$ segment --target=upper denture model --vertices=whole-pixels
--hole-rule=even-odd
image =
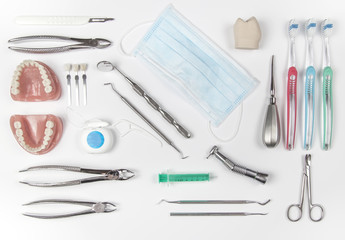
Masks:
[[[61,138],[63,127],[62,120],[54,115],[49,114],[47,115],[15,115],[11,116],[10,121],[10,125],[14,136],[17,141],[23,149],[32,154],[39,155],[47,153],[53,149],[57,144]]]
[[[61,94],[61,89],[59,81],[55,73],[45,64],[41,62],[37,61],[29,60],[25,60],[18,66],[14,73],[10,91],[12,99],[16,101],[33,102],[45,101],[52,100],[56,100],[60,98]]]

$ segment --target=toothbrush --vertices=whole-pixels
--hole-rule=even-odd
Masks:
[[[64,66],[66,73],[67,84],[68,100],[68,106],[71,106],[72,102],[71,84],[71,77],[70,73],[72,66],[71,64],[65,64]]]
[[[323,122],[322,127],[323,125],[322,138],[322,148],[327,151],[331,146],[332,133],[333,127],[333,104],[332,89],[333,75],[333,71],[330,65],[329,37],[331,34],[333,28],[333,24],[330,20],[326,19],[321,23],[321,31],[323,38],[323,60],[322,67],[323,65],[322,82],[322,108],[323,116],[322,118]]]
[[[315,83],[316,73],[315,69],[313,65],[313,38],[315,34],[316,28],[316,23],[313,19],[309,19],[305,24],[306,44],[307,42],[306,49],[306,61],[305,84],[305,112],[304,143],[304,149],[309,150],[312,146],[313,133],[314,125],[314,114],[315,104],[314,87]]]
[[[76,102],[76,106],[79,106],[80,105],[79,90],[79,74],[78,76],[79,66],[80,68],[79,64],[73,64],[73,70],[75,74],[75,86]]]
[[[294,147],[296,127],[297,105],[297,90],[296,86],[297,80],[297,73],[295,57],[295,37],[298,31],[299,25],[295,23],[295,19],[291,19],[289,23],[289,48],[288,69],[287,92],[287,125],[286,144],[286,148],[291,151]]]

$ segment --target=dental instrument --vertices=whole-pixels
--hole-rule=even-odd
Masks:
[[[111,45],[111,41],[105,39],[99,38],[87,38],[89,39],[81,38],[75,38],[62,36],[46,35],[34,35],[32,36],[27,36],[10,39],[7,43],[16,43],[24,41],[39,41],[43,40],[52,41],[70,41],[79,42],[76,44],[53,47],[44,48],[30,47],[23,47],[9,46],[8,48],[15,51],[27,53],[56,53],[61,52],[78,49],[101,49],[109,47]]]
[[[268,148],[274,147],[278,145],[280,141],[280,122],[278,109],[276,103],[275,91],[274,74],[274,55],[272,55],[271,64],[271,73],[270,94],[270,103],[268,106],[264,122],[263,134],[262,135],[263,142]]]
[[[163,199],[159,202],[163,202],[177,204],[258,204],[263,206],[270,202],[271,201],[270,199],[264,202],[261,202],[249,200],[183,200],[171,201],[164,199]]]
[[[226,167],[232,171],[233,171],[240,174],[254,179],[264,184],[266,183],[268,176],[268,174],[266,174],[254,171],[241,166],[234,163],[234,162],[227,158],[222,154],[218,151],[218,147],[216,146],[214,146],[211,150],[207,158],[208,159],[211,155],[215,155],[215,157],[221,161]]]
[[[315,34],[316,28],[316,23],[313,19],[309,19],[305,25],[306,47],[306,61],[305,84],[305,94],[304,98],[305,104],[304,134],[304,149],[309,150],[312,146],[313,135],[314,123],[315,97],[314,93],[315,85],[316,71],[314,67],[313,60],[313,38]]]
[[[191,133],[183,127],[177,122],[173,116],[172,116],[161,107],[152,97],[147,94],[144,89],[143,89],[135,82],[110,62],[106,61],[102,61],[97,64],[97,68],[101,71],[107,72],[115,69],[117,71],[125,78],[132,87],[133,90],[139,95],[144,98],[151,107],[160,113],[163,118],[172,125],[173,125],[180,134],[186,138],[190,138],[191,137]]]
[[[103,85],[110,85],[112,89],[121,99],[125,104],[129,107],[146,123],[163,139],[166,143],[172,147],[181,155],[181,159],[184,159],[188,157],[189,156],[184,156],[182,152],[177,148],[171,140],[167,137],[150,121],[127,99],[116,90],[112,83],[106,83]]]
[[[304,168],[302,176],[302,183],[300,195],[300,203],[298,204],[293,204],[288,207],[287,212],[287,216],[289,220],[294,222],[298,221],[302,218],[303,208],[305,190],[306,188],[307,193],[309,212],[309,216],[312,221],[317,222],[322,220],[324,216],[324,208],[319,204],[313,204],[312,200],[311,181],[311,173],[310,175],[311,169],[310,171],[311,165],[311,157],[310,153],[305,155],[304,164]],[[296,210],[298,214],[297,217],[292,215],[292,212],[296,212]],[[315,218],[315,212],[318,211],[319,216]]]
[[[333,96],[332,92],[333,78],[333,71],[330,64],[330,59],[329,36],[332,34],[333,24],[330,20],[326,19],[321,23],[321,30],[323,41],[323,60],[322,64],[323,68],[322,79],[322,111],[323,115],[322,120],[322,148],[325,150],[329,150],[331,146],[332,139],[333,125]]]
[[[159,183],[176,182],[184,182],[203,181],[208,181],[210,180],[210,176],[209,173],[191,174],[174,174],[166,173],[162,173],[160,174],[159,175]]]
[[[15,18],[15,22],[16,24],[25,25],[82,25],[90,23],[101,23],[114,20],[114,18],[96,17],[98,18],[86,16],[19,16]]]
[[[298,73],[296,68],[295,45],[295,38],[297,34],[299,25],[295,23],[295,19],[291,19],[289,23],[288,34],[289,32],[289,45],[288,68],[287,91],[287,117],[286,146],[287,150],[293,150],[295,141],[296,126],[297,110],[297,79]]]
[[[30,186],[41,187],[54,187],[67,186],[78,185],[80,184],[94,182],[106,180],[127,180],[131,178],[135,175],[132,171],[126,169],[106,170],[94,169],[82,168],[73,166],[53,165],[42,165],[40,166],[36,166],[25,169],[20,171],[21,172],[33,171],[38,170],[60,170],[64,171],[84,173],[93,174],[99,174],[99,176],[80,179],[68,181],[58,182],[50,182],[52,183],[45,182],[41,182],[21,181],[20,183],[26,184]]]
[[[239,212],[172,212],[171,211],[170,216],[244,216],[261,215],[267,215],[267,213],[257,213]]]
[[[73,69],[75,76],[75,91],[76,97],[75,95],[76,99],[76,106],[79,106],[80,104],[79,83],[79,77],[78,72],[80,67],[79,64],[73,64]]]
[[[67,83],[67,88],[68,106],[71,106],[72,104],[72,100],[71,83],[71,76],[70,72],[72,68],[72,64],[65,64],[64,67],[65,67]]]
[[[82,73],[82,80],[83,80],[82,84],[83,94],[83,106],[86,106],[87,104],[87,75],[86,76],[87,65],[86,63],[82,63],[81,65],[80,63],[80,69]]]
[[[45,200],[42,200],[30,202],[23,205],[24,206],[36,205],[41,204],[66,204],[81,205],[87,207],[88,207],[88,209],[77,212],[68,213],[56,214],[50,214],[30,213],[23,213],[24,216],[32,217],[42,219],[51,219],[69,217],[88,214],[95,213],[107,213],[115,211],[117,208],[115,204],[108,202],[99,202],[77,201],[73,200],[55,199],[49,199]]]

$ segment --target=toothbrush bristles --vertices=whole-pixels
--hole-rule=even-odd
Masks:
[[[72,68],[72,64],[66,64],[64,65],[65,71],[70,72],[71,68]]]
[[[74,72],[78,72],[79,70],[79,66],[80,68],[79,64],[74,64],[73,66],[73,70]]]
[[[80,63],[80,67],[81,71],[85,72],[87,69],[87,64],[85,63],[81,64]]]

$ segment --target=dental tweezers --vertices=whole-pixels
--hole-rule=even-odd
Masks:
[[[56,53],[61,52],[78,49],[92,49],[96,48],[101,49],[111,46],[111,41],[105,39],[99,38],[75,38],[62,36],[48,35],[34,35],[32,36],[27,36],[10,39],[7,43],[15,43],[25,41],[34,41],[47,40],[54,41],[58,40],[67,41],[73,41],[78,43],[70,45],[54,47],[42,48],[19,47],[9,46],[9,49],[20,52],[29,53]]]
[[[48,200],[44,200],[34,201],[23,205],[25,206],[41,204],[69,204],[80,205],[84,206],[89,207],[89,209],[78,212],[67,213],[61,214],[49,214],[27,213],[23,213],[23,215],[30,217],[38,218],[43,219],[51,219],[69,217],[88,214],[95,213],[107,213],[115,211],[117,209],[115,204],[108,202],[99,202],[77,201],[73,200],[53,199],[46,199]]]
[[[56,187],[63,186],[80,185],[78,184],[93,182],[107,180],[127,180],[133,177],[135,174],[131,171],[126,169],[108,170],[89,169],[71,166],[53,165],[44,165],[40,166],[36,166],[25,169],[19,172],[24,172],[38,170],[59,170],[75,172],[94,174],[100,174],[100,176],[80,179],[68,181],[48,183],[40,182],[21,181],[20,183],[26,184],[30,186],[43,187]]]

